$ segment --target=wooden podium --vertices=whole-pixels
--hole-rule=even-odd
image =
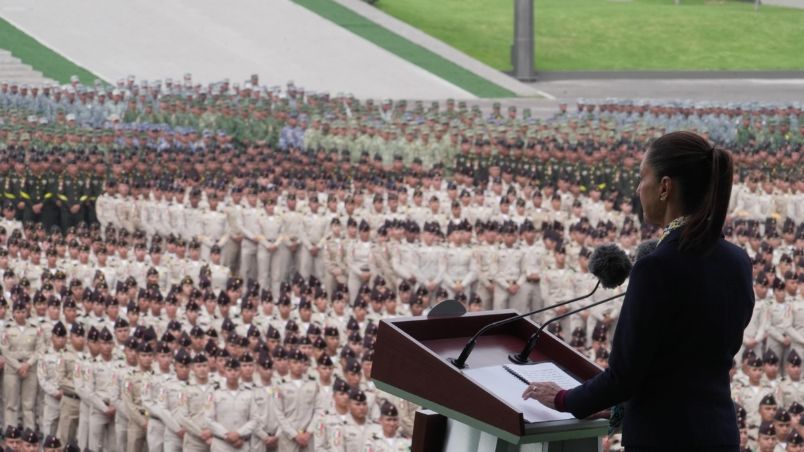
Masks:
[[[417,412],[413,442],[413,451],[554,452],[594,452],[600,450],[600,437],[607,433],[608,420],[566,420],[526,423],[522,413],[489,391],[447,360],[457,357],[471,336],[487,324],[518,315],[513,309],[472,313],[449,317],[411,317],[382,320],[379,327],[371,376],[378,388],[430,410]],[[531,320],[521,319],[491,330],[479,339],[467,362],[468,368],[473,368],[509,364],[508,355],[522,350],[527,340],[539,328]],[[600,368],[559,339],[544,331],[530,357],[534,361],[551,361],[582,382],[601,372]]]

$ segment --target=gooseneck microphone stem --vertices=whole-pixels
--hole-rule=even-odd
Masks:
[[[511,323],[522,318],[549,310],[587,298],[594,294],[600,285],[600,280],[598,280],[596,285],[590,293],[576,298],[545,307],[523,314],[508,318],[495,322],[489,324],[480,329],[468,342],[457,359],[449,359],[452,364],[461,369],[465,368],[465,363],[476,344],[478,338],[490,329]]]
[[[515,363],[520,364],[525,364],[529,362],[529,356],[533,350],[539,338],[546,327],[551,324],[562,319],[585,310],[621,297],[625,296],[625,292],[591,304],[587,306],[573,310],[553,318],[543,324],[528,340],[524,349],[518,354],[513,354],[509,355],[509,359]]]

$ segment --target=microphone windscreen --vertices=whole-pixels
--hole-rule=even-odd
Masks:
[[[622,284],[629,275],[632,267],[631,261],[623,250],[613,244],[599,246],[592,254],[589,263],[589,271],[599,279],[601,284],[605,288],[614,288]]]
[[[642,242],[638,245],[635,252],[635,262],[637,262],[654,251],[658,245],[658,239],[653,239]]]

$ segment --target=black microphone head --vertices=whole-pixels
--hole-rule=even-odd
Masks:
[[[658,245],[658,239],[653,239],[651,240],[644,241],[638,245],[635,251],[635,262],[637,262],[654,251]]]
[[[601,246],[594,250],[589,261],[589,271],[599,279],[601,284],[605,288],[614,288],[622,284],[629,275],[632,267],[631,261],[623,250],[613,244],[609,244]]]

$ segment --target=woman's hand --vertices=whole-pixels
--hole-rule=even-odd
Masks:
[[[522,395],[523,399],[528,399],[530,398],[536,400],[550,409],[555,409],[554,401],[556,396],[563,388],[552,382],[547,382],[543,383],[530,383]]]

